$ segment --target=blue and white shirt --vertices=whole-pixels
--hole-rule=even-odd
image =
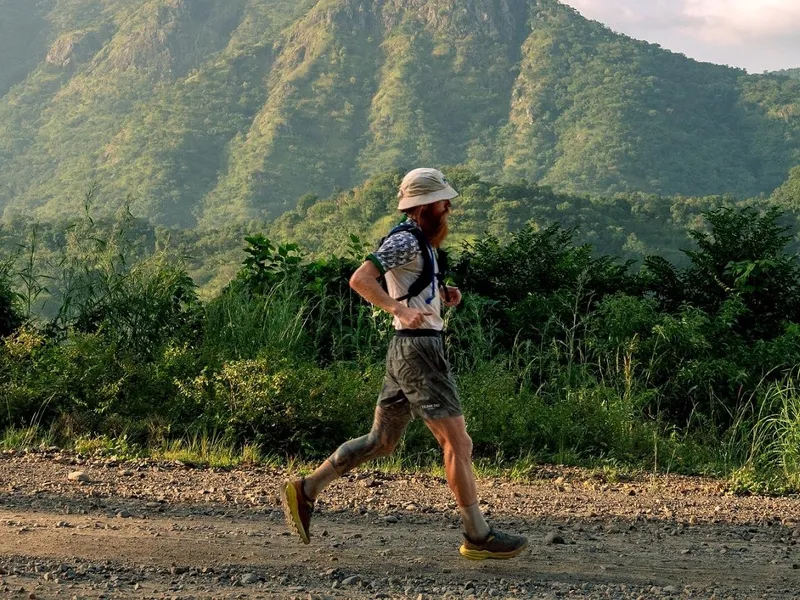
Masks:
[[[368,257],[379,269],[385,277],[389,295],[397,299],[407,294],[410,287],[419,277],[424,267],[423,251],[431,251],[427,248],[421,249],[416,237],[411,232],[401,232],[386,238],[380,248]],[[442,331],[444,325],[441,315],[441,300],[439,290],[434,278],[433,285],[422,291],[419,295],[408,300],[408,306],[434,313],[425,318],[425,322],[420,328]],[[435,273],[439,271],[435,251],[432,256]],[[396,329],[403,329],[403,326],[396,317],[393,324]]]

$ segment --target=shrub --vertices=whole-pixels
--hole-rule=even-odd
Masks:
[[[180,401],[196,408],[186,411],[198,416],[192,426],[196,429],[224,432],[229,439],[257,444],[268,450],[288,454],[319,455],[329,453],[350,436],[361,435],[368,430],[383,374],[379,369],[362,370],[344,362],[324,370],[311,363],[295,363],[285,358],[260,357],[226,363],[217,373],[206,373],[180,384]]]

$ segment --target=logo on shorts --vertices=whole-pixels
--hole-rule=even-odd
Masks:
[[[422,407],[423,409],[428,410],[440,408],[440,404],[425,404],[427,405],[422,405]]]

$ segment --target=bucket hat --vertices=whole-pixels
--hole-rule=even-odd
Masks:
[[[411,171],[405,175],[400,186],[398,194],[399,203],[397,208],[402,211],[415,207],[433,203],[442,200],[453,199],[459,195],[449,184],[443,173],[433,168],[419,168]]]

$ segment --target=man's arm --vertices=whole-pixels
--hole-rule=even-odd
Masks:
[[[349,283],[351,288],[369,302],[398,318],[405,328],[419,328],[424,322],[426,316],[433,315],[433,312],[409,307],[394,299],[384,290],[378,281],[380,272],[375,264],[370,261],[365,261],[356,271],[351,278]]]

